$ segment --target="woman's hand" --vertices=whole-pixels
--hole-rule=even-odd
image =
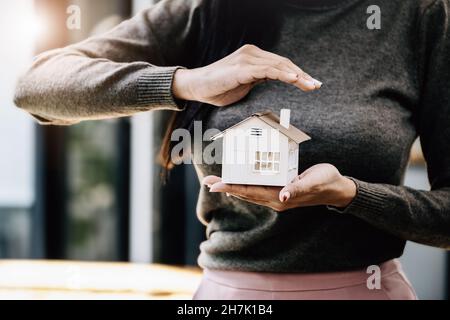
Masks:
[[[182,100],[203,102],[217,106],[226,106],[236,102],[244,98],[255,85],[266,80],[278,80],[295,86],[304,91],[312,91],[320,88],[322,84],[320,81],[314,79],[303,71],[296,65],[288,59],[272,53],[262,50],[255,46],[251,45],[245,45],[230,55],[210,65],[200,68],[190,70],[184,69],[177,70],[174,77],[173,88],[174,97]]]
[[[209,176],[204,178],[202,183],[210,187],[210,192],[223,192],[248,202],[268,207],[277,211],[283,211],[294,208],[321,205],[328,205],[342,208],[349,205],[356,195],[356,186],[353,181],[341,175],[337,168],[330,164],[318,164],[308,169],[283,188],[279,187],[253,186],[241,185],[229,185],[222,183],[220,178],[215,176]]]

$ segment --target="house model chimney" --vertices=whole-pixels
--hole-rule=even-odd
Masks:
[[[281,109],[280,116],[280,125],[288,129],[289,129],[290,125],[290,109]]]

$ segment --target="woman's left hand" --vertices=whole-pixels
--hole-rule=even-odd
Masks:
[[[222,192],[248,202],[268,207],[276,211],[284,211],[292,208],[323,205],[328,205],[343,208],[349,205],[356,195],[356,184],[351,180],[341,175],[337,168],[330,164],[318,164],[308,169],[283,188],[279,187],[256,186],[246,185],[233,185],[223,183],[219,177],[213,176],[208,176],[203,179],[203,183],[209,187],[211,192]]]

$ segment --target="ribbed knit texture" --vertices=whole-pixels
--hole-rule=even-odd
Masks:
[[[179,109],[173,97],[172,90],[173,77],[175,72],[180,67],[175,67],[171,68],[165,68],[159,69],[155,68],[151,68],[147,74],[141,75],[138,79],[138,95],[137,104],[141,105],[150,106],[160,105],[163,106],[172,106],[173,109]]]
[[[345,208],[342,209],[331,206],[328,206],[328,209],[335,211],[339,213],[345,213],[359,211],[368,212],[366,211],[382,212],[385,208],[387,201],[389,200],[384,193],[372,188],[368,185],[358,180],[351,177],[347,177],[353,180],[357,187],[357,195],[353,201]]]

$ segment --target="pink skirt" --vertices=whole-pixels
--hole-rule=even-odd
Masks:
[[[205,269],[201,283],[194,296],[193,300],[414,300],[418,299],[415,292],[403,271],[400,262],[395,259],[379,265],[379,282],[374,281],[373,273],[367,273],[367,270],[359,270],[346,272],[295,274],[247,272],[212,270]]]

